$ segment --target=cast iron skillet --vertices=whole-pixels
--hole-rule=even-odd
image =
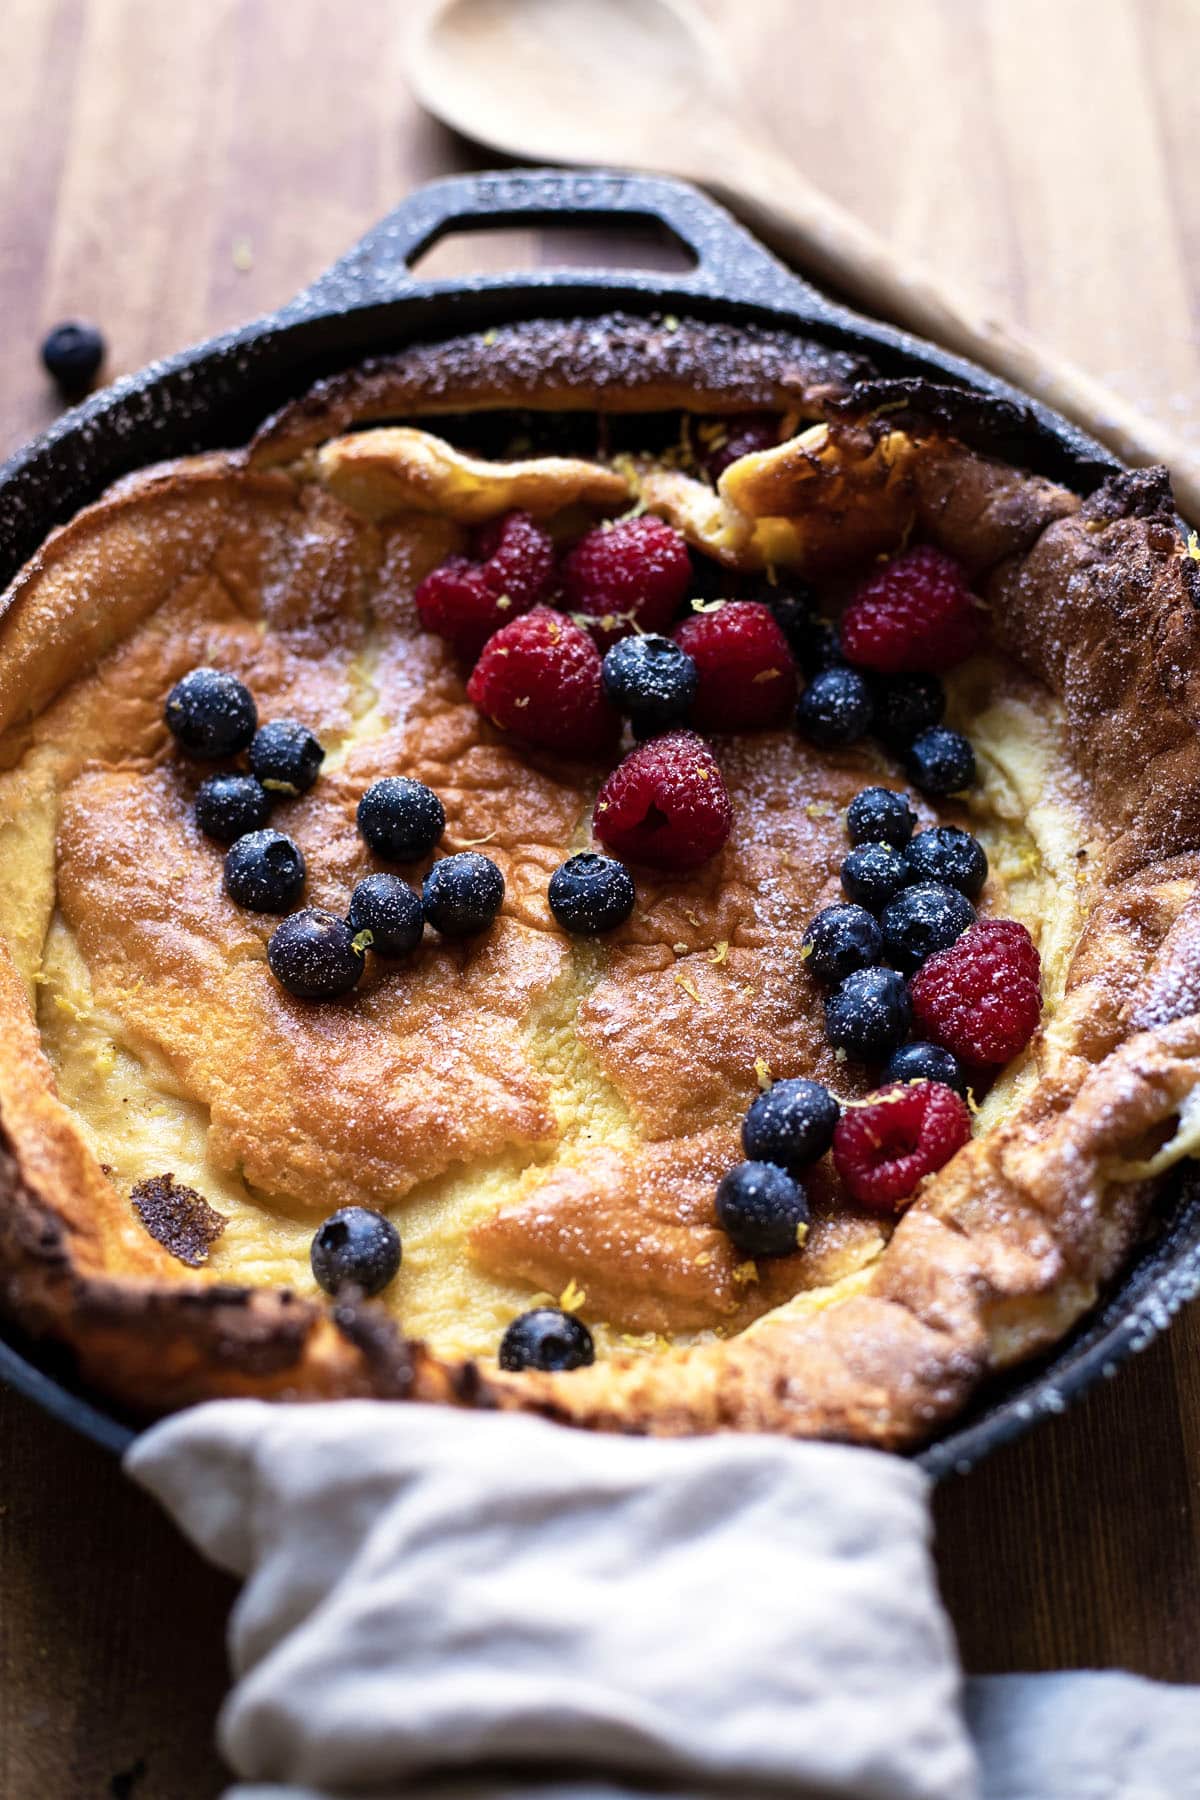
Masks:
[[[1119,465],[1107,451],[1058,416],[971,364],[836,304],[781,266],[723,210],[684,184],[622,173],[548,170],[467,176],[433,184],[412,195],[315,283],[276,313],[143,370],[91,398],[0,469],[0,590],[49,533],[119,476],[157,460],[245,442],[264,416],[319,377],[365,357],[523,317],[654,311],[796,330],[825,345],[865,355],[884,378],[919,377],[985,397],[983,430],[996,451],[1085,493]],[[966,1468],[1042,1416],[1053,1413],[1145,1344],[1200,1287],[1200,1180],[1178,1180],[1162,1205],[1156,1234],[1123,1274],[1119,1288],[1050,1358],[985,1391],[968,1414],[918,1459],[935,1475]],[[586,269],[543,269],[449,281],[417,281],[410,261],[452,229],[580,221],[655,226],[679,240],[696,262],[683,274]],[[0,1343],[0,1376],[59,1418],[116,1452],[126,1448],[135,1428],[81,1390],[62,1351],[21,1342],[11,1331]]]

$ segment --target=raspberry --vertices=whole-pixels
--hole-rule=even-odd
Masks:
[[[1026,927],[1013,920],[983,920],[970,927],[950,947],[932,955],[911,981],[911,994],[915,1019],[923,1034],[964,1061],[979,1064],[1003,1064],[1023,1049],[1035,1032],[1041,1014],[1040,957]]]
[[[563,597],[568,610],[584,613],[597,622],[590,628],[603,648],[637,628],[648,633],[665,632],[687,594],[692,578],[691,558],[682,535],[659,517],[647,514],[595,528],[573,546],[562,564]]]
[[[710,612],[696,614],[680,623],[674,638],[696,664],[700,681],[692,715],[700,729],[726,732],[777,725],[789,716],[796,699],[795,667],[785,635],[767,605],[748,601],[731,601]]]
[[[467,685],[467,696],[493,723],[531,745],[562,750],[577,756],[601,755],[613,748],[620,720],[603,693],[600,653],[586,632],[549,608],[537,608],[496,631],[486,644]]]
[[[653,867],[680,870],[696,868],[714,856],[728,837],[732,816],[729,798],[721,772],[706,743],[693,732],[676,730],[651,740],[635,749],[609,776],[597,798],[593,823],[597,837],[618,856]]]
[[[480,528],[474,546],[490,584],[509,596],[524,610],[545,596],[554,576],[555,554],[552,538],[526,512],[517,510],[508,513]]]
[[[981,636],[979,607],[957,562],[931,546],[919,546],[893,558],[860,586],[843,616],[840,635],[843,651],[851,664],[886,674],[910,673],[948,669],[972,654]]]
[[[415,592],[416,610],[424,627],[447,640],[461,657],[474,661],[490,636],[501,626],[529,610],[547,596],[553,582],[555,557],[551,538],[526,512],[513,511],[483,527],[476,539],[477,562],[461,556],[451,556],[423,580]]]
[[[696,427],[696,437],[701,449],[701,464],[710,481],[715,485],[724,470],[743,456],[774,447],[779,441],[778,426],[774,420],[760,415],[746,414],[723,419],[714,419],[702,422]]]
[[[874,1211],[891,1212],[912,1195],[922,1178],[941,1168],[972,1136],[969,1110],[960,1096],[939,1082],[921,1080],[884,1087],[863,1105],[846,1108],[833,1133],[832,1156],[838,1173],[853,1199]]]

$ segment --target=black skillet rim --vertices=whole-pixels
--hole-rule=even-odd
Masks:
[[[516,318],[623,312],[683,315],[794,330],[826,346],[866,356],[884,377],[912,377],[982,396],[981,429],[1001,455],[1019,447],[1024,464],[1085,493],[1120,465],[1108,451],[1048,409],[961,358],[837,305],[781,265],[721,208],[685,184],[613,170],[528,170],[452,178],[416,191],[309,288],[277,312],[128,376],[74,410],[0,467],[0,589],[53,528],[122,474],[161,459],[246,440],[263,417],[319,377],[373,355]],[[1109,1295],[1051,1355],[982,1391],[963,1418],[915,1457],[933,1477],[965,1472],[987,1453],[1053,1415],[1147,1344],[1200,1289],[1200,1181],[1187,1175],[1171,1184],[1155,1238],[1135,1257]],[[506,224],[560,224],[581,219],[655,224],[681,242],[697,259],[685,275],[570,267],[436,282],[416,281],[408,265],[448,230]],[[77,1384],[62,1348],[33,1344],[8,1327],[0,1337],[0,1377],[52,1415],[114,1453],[122,1454],[139,1429]]]

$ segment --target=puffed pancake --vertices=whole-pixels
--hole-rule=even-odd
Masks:
[[[264,425],[252,445],[131,474],[50,537],[2,599],[0,640],[0,1302],[24,1330],[70,1346],[85,1381],[141,1417],[217,1395],[409,1398],[540,1412],[580,1426],[661,1433],[762,1430],[909,1447],[946,1425],[985,1377],[1049,1347],[1088,1311],[1145,1229],[1163,1176],[1200,1138],[1200,564],[1178,527],[1163,471],[1114,477],[1085,500],[987,451],[987,403],[876,378],[861,362],[778,333],[619,317],[517,324],[377,361],[324,382]],[[696,867],[627,860],[637,896],[625,921],[593,935],[565,929],[547,901],[551,876],[601,834],[608,776],[635,752],[614,713],[606,749],[538,742],[466,695],[472,660],[419,622],[413,595],[435,568],[476,568],[514,511],[552,542],[562,590],[547,577],[548,641],[594,629],[604,649],[622,623],[571,607],[572,545],[621,518],[658,518],[691,555],[680,640],[702,669],[722,601],[765,605],[811,583],[828,622],[917,545],[936,547],[974,595],[973,650],[944,672],[947,725],[968,739],[978,776],[946,793],[870,732],[796,731],[793,705],[764,726],[723,731],[712,687],[705,735],[732,811],[724,844]],[[783,1253],[750,1254],[715,1202],[756,1095],[794,1077],[822,1084],[849,1121],[881,1084],[881,1065],[838,1042],[805,935],[816,913],[841,902],[849,801],[877,785],[905,793],[921,827],[958,825],[986,851],[987,882],[955,906],[1026,927],[1040,956],[1041,1020],[1023,1049],[973,1070],[946,1158],[882,1207],[845,1177],[851,1142],[796,1174],[807,1218]],[[500,915],[472,936],[431,928],[406,956],[368,955],[361,980],[337,1000],[289,993],[266,958],[279,917],[235,902],[193,808],[208,766],[184,756],[163,720],[167,693],[194,667],[225,670],[252,692],[260,721],[296,719],[326,752],[308,791],[271,790],[271,823],[303,852],[303,904],[345,918],[355,884],[374,870],[420,880],[445,857],[473,851],[504,875]],[[354,1284],[326,1296],[309,1261],[315,1231],[346,1206],[385,1215],[404,1246],[398,1271],[373,1300]],[[355,822],[364,791],[394,775],[424,783],[445,809],[437,850],[401,868],[375,855]],[[498,1348],[512,1321],[541,1306],[585,1324],[595,1359],[573,1368],[500,1365]],[[828,629],[826,666],[873,696],[882,677],[851,673]],[[787,658],[788,695],[822,678]]]

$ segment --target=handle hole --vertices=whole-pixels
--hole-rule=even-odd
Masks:
[[[675,273],[692,272],[698,265],[698,257],[673,230],[657,221],[633,219],[609,229],[582,220],[568,225],[542,226],[536,225],[476,226],[467,222],[457,223],[436,234],[408,260],[413,275],[431,281],[473,274],[518,272],[535,267],[612,269]]]

